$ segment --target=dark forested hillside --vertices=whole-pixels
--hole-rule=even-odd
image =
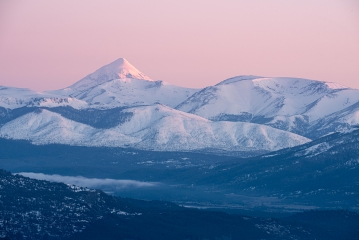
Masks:
[[[339,211],[330,212],[326,211],[309,212],[282,219],[273,219],[259,218],[185,208],[168,202],[152,201],[144,201],[110,196],[100,191],[57,183],[31,179],[0,170],[0,231],[1,237],[9,239],[161,239],[315,239],[336,239],[339,232],[344,236],[351,236],[351,239],[358,239],[359,215],[355,213]],[[332,226],[336,221],[336,231],[328,228]],[[320,225],[316,223],[320,218]]]

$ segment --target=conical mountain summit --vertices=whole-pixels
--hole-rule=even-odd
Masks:
[[[120,58],[100,68],[94,72],[88,75],[74,84],[68,88],[75,89],[78,91],[84,90],[109,81],[116,79],[121,79],[128,78],[146,80],[152,81],[153,80],[137,69],[124,58]]]

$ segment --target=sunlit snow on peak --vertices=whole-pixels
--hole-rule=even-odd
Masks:
[[[112,74],[118,74],[118,78],[120,79],[125,78],[132,78],[148,80],[153,80],[149,78],[149,77],[142,73],[138,70],[124,58],[120,58],[109,64],[104,66],[96,71],[97,72],[94,73],[99,72],[111,75]]]
[[[329,87],[327,88],[336,89],[346,89],[349,88],[345,86],[337,83],[329,82],[325,82],[325,84]]]
[[[124,58],[120,58],[100,68],[94,72],[88,75],[84,78],[69,87],[71,89],[78,91],[87,90],[93,87],[115,79],[126,79],[124,78],[138,79],[150,81],[154,81],[146,75],[141,72],[137,69]]]

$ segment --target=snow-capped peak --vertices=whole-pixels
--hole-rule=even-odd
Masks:
[[[75,89],[81,91],[98,85],[115,79],[123,79],[127,78],[147,80],[152,81],[149,77],[144,74],[137,69],[124,58],[120,58],[100,68],[94,72],[88,75],[74,84],[69,87],[71,89]]]
[[[100,74],[104,74],[109,75],[114,74],[116,78],[114,79],[133,78],[138,79],[151,80],[149,77],[142,73],[138,70],[124,58],[119,58],[113,62],[98,69],[95,73],[94,73],[90,75]]]

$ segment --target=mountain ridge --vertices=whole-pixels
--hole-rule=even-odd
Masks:
[[[44,109],[39,109],[24,115],[4,124],[0,129],[0,136],[7,138],[29,140],[36,144],[45,144],[56,143],[83,146],[133,147],[140,149],[151,149],[157,151],[186,151],[206,149],[214,149],[230,151],[270,151],[282,148],[295,146],[309,141],[309,139],[287,132],[261,125],[250,123],[214,122],[196,115],[182,112],[160,104],[141,106],[121,109],[121,113],[125,115],[126,119],[117,125],[110,128],[100,129],[68,119],[57,113]]]
[[[72,120],[78,123],[79,128],[87,129],[94,134],[102,134],[107,131],[106,136],[113,140],[121,135],[107,130],[120,124],[127,125],[135,115],[128,108],[148,109],[157,104],[162,104],[173,109],[177,117],[166,117],[150,124],[154,124],[152,130],[148,125],[136,134],[130,133],[129,144],[140,141],[143,147],[149,148],[151,140],[144,136],[152,136],[154,141],[159,140],[159,133],[165,138],[165,130],[171,132],[182,141],[195,137],[186,131],[191,128],[192,134],[195,128],[202,129],[203,133],[196,135],[212,139],[212,144],[203,140],[192,144],[186,143],[187,150],[198,149],[198,145],[203,144],[203,148],[207,149],[222,143],[222,148],[231,149],[240,139],[233,133],[243,131],[243,127],[252,124],[250,129],[256,129],[258,124],[267,127],[260,127],[266,131],[269,127],[313,139],[334,131],[349,128],[353,125],[359,124],[359,90],[346,87],[340,84],[306,79],[282,77],[273,78],[254,76],[239,76],[227,79],[215,85],[200,89],[183,88],[158,80],[152,80],[122,57],[104,66],[68,87],[63,89],[41,93],[32,91],[28,89],[0,88],[1,121],[3,125],[0,130],[8,136],[19,136],[17,132],[9,133],[9,122],[30,112],[32,108],[46,109],[52,112],[59,112],[64,121]],[[195,119],[195,115],[210,120],[207,127],[203,128],[202,120],[196,120],[196,127],[188,122],[184,121],[179,112],[188,113]],[[217,136],[219,127],[223,127],[228,140]],[[251,136],[244,134],[248,138],[241,143],[251,142]],[[106,120],[103,116],[110,116],[112,111],[115,115]],[[93,121],[84,119],[90,116],[96,117]],[[264,137],[260,130],[257,136]],[[178,129],[183,129],[183,133],[179,133]],[[174,142],[171,146],[180,146]],[[74,135],[78,134],[74,127]],[[28,140],[32,137],[23,137]]]
[[[316,122],[332,114],[338,113],[344,109],[349,107],[359,102],[359,90],[345,87],[339,84],[305,79],[293,78],[268,78],[252,76],[240,76],[225,80],[214,86],[207,87],[196,93],[175,108],[179,110],[192,113],[215,121],[236,121],[260,123],[284,130],[296,133],[307,137],[313,129],[309,130]],[[315,138],[321,135],[311,135]],[[354,122],[350,124],[358,124]]]

